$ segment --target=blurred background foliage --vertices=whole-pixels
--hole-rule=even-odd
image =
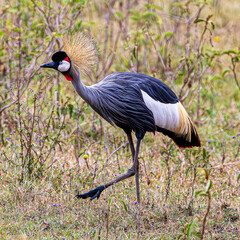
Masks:
[[[84,103],[75,92],[72,86],[59,74],[53,71],[40,71],[39,66],[43,63],[48,62],[54,52],[62,49],[62,36],[68,32],[81,31],[92,35],[96,43],[99,61],[93,74],[83,80],[86,85],[94,84],[111,73],[118,71],[130,71],[144,73],[160,79],[170,86],[180,98],[196,125],[202,142],[202,149],[180,150],[167,138],[158,133],[154,138],[152,134],[147,135],[142,148],[141,168],[143,208],[142,237],[149,235],[163,238],[169,235],[164,232],[159,236],[163,222],[169,220],[165,232],[172,232],[172,236],[190,239],[191,234],[200,239],[204,232],[200,231],[205,224],[208,233],[223,239],[239,234],[239,228],[235,222],[239,220],[239,170],[240,130],[239,42],[240,34],[238,21],[240,5],[238,0],[186,0],[182,1],[148,0],[73,0],[49,1],[25,0],[0,2],[0,42],[0,150],[1,199],[7,209],[4,216],[11,215],[9,210],[10,202],[29,206],[29,215],[33,214],[30,209],[41,212],[33,225],[41,230],[14,232],[7,227],[2,230],[3,236],[37,236],[41,238],[43,225],[48,229],[47,236],[64,236],[63,232],[74,236],[97,236],[113,236],[118,222],[121,226],[120,237],[128,236],[130,240],[136,232],[135,225],[127,227],[132,216],[137,215],[131,203],[135,199],[134,190],[130,191],[124,188],[134,189],[134,185],[127,182],[108,191],[92,210],[86,209],[81,210],[82,215],[89,215],[84,228],[72,232],[79,216],[72,217],[72,221],[67,230],[57,224],[56,212],[49,213],[52,201],[56,196],[63,207],[62,214],[69,210],[74,216],[74,208],[80,211],[73,200],[76,193],[113,177],[113,172],[119,174],[127,170],[131,161],[129,153],[125,147],[127,142],[123,133],[105,122]],[[215,212],[206,212],[210,220],[206,223],[196,216],[203,214],[206,202],[204,197],[208,197],[208,203]],[[213,189],[215,198],[210,198],[209,178],[213,179]],[[104,216],[103,211],[108,217],[112,207],[116,212],[112,221]],[[36,202],[36,208],[30,208],[29,193]],[[194,193],[204,183],[206,188],[204,195],[200,189],[194,198]],[[202,169],[202,180],[197,178],[197,168]],[[184,220],[177,220],[180,215],[185,213],[185,208],[188,213]],[[119,223],[116,218],[124,215],[126,222]],[[152,206],[149,216],[145,211],[151,201]],[[226,214],[233,216],[224,227]],[[19,229],[24,220],[20,218],[15,228]],[[44,200],[37,202],[39,192],[43,194]],[[98,211],[101,217],[94,219],[93,211]],[[204,198],[198,202],[194,200],[200,195]],[[109,195],[111,200],[106,207],[105,202]],[[43,220],[46,214],[50,214],[50,220]],[[24,224],[31,229],[30,219]],[[113,195],[115,199],[115,206],[111,205]],[[41,201],[50,204],[45,208]],[[174,211],[179,214],[176,219]],[[125,191],[126,196],[119,194]],[[101,208],[101,200],[105,207]],[[173,207],[174,202],[179,203]],[[161,190],[156,192],[156,187]]]

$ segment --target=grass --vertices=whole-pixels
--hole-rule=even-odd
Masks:
[[[240,95],[232,69],[231,58],[236,59],[236,71],[237,77],[239,71],[237,46],[239,37],[238,14],[240,6],[237,0],[212,2],[204,8],[199,18],[205,19],[211,13],[215,29],[207,32],[204,36],[202,54],[190,74],[188,67],[197,59],[196,39],[200,42],[201,34],[204,29],[204,22],[192,23],[187,27],[187,16],[193,16],[200,6],[191,0],[189,6],[183,0],[183,6],[172,6],[166,1],[151,1],[157,5],[150,18],[142,1],[130,6],[129,19],[125,21],[127,1],[121,5],[120,1],[99,4],[95,1],[70,1],[64,8],[62,22],[55,26],[60,12],[55,11],[65,6],[65,1],[47,5],[43,2],[11,1],[3,8],[0,37],[3,44],[0,62],[0,88],[2,93],[0,107],[0,135],[1,139],[0,178],[0,239],[137,239],[138,232],[137,221],[139,208],[141,215],[139,239],[201,239],[200,233],[205,225],[204,239],[239,239],[240,233],[239,221],[240,145],[239,125],[240,113]],[[136,204],[136,194],[134,178],[118,183],[104,191],[99,199],[92,201],[75,199],[76,194],[85,192],[127,171],[132,161],[125,134],[120,130],[109,125],[78,97],[70,84],[53,72],[40,72],[37,66],[49,60],[49,56],[61,46],[60,38],[66,29],[82,30],[91,29],[99,50],[99,63],[94,77],[83,79],[87,84],[91,84],[114,71],[137,71],[158,77],[175,89],[178,95],[183,88],[183,103],[197,127],[202,144],[200,149],[178,149],[170,139],[160,134],[146,134],[140,150],[140,172],[141,204]],[[147,38],[148,31],[152,35],[159,52],[163,56],[168,46],[164,60],[168,69],[164,70],[151,38]],[[183,19],[167,45],[167,40],[171,35],[172,28],[178,19]],[[185,58],[185,65],[177,71],[172,85],[172,75]],[[232,49],[232,53],[222,54],[217,51],[226,51]],[[1,110],[15,99],[15,103],[3,110]],[[184,88],[185,77],[189,74],[188,82]],[[31,71],[31,63],[37,61]],[[208,39],[212,37],[213,47]],[[19,95],[26,85],[23,95]],[[186,51],[189,42],[190,52]],[[105,67],[101,64],[105,58]],[[44,13],[50,17],[45,19]],[[109,32],[105,35],[106,27]],[[29,29],[29,22],[33,23]]]
[[[16,179],[14,170],[2,172],[1,177],[2,181],[1,190],[1,236],[6,239],[47,239],[58,238],[75,239],[84,238],[95,239],[99,236],[104,239],[108,234],[109,239],[132,239],[136,238],[137,230],[137,211],[134,179],[127,180],[112,187],[104,192],[99,200],[91,202],[74,198],[79,189],[83,192],[106,181],[127,170],[130,164],[130,153],[125,149],[120,150],[118,157],[119,158],[120,170],[116,164],[116,154],[110,159],[103,177],[101,170],[108,154],[99,148],[90,152],[99,151],[94,154],[101,154],[94,182],[92,180],[95,167],[94,157],[89,159],[90,171],[85,168],[83,161],[80,166],[81,174],[76,171],[76,165],[74,157],[71,153],[74,149],[69,149],[66,157],[59,157],[56,166],[39,180],[25,180],[21,185]],[[190,159],[186,158],[184,151],[174,148],[174,156],[170,158],[170,166],[171,178],[169,192],[166,200],[166,191],[168,179],[165,158],[160,154],[164,146],[159,133],[154,139],[152,135],[147,136],[141,151],[141,196],[142,202],[141,207],[141,239],[175,239],[180,232],[179,228],[189,223],[197,216],[202,217],[206,210],[206,200],[199,197],[193,200],[190,217],[188,207],[191,200],[193,186],[197,189],[201,183],[198,176],[195,184],[193,185],[193,174],[191,170],[187,171]],[[206,239],[214,238],[225,239],[237,239],[239,232],[239,186],[237,182],[237,165],[227,165],[221,172],[221,167],[217,167],[217,155],[221,150],[216,147],[217,143],[213,141],[205,145],[210,155],[209,163],[212,167],[210,175],[213,180],[212,197],[212,207],[208,219]],[[233,148],[228,144],[226,151],[235,153],[237,145]],[[107,138],[111,152],[113,143]],[[239,139],[230,139],[232,145]],[[227,154],[227,158],[233,159],[233,156]],[[144,161],[146,166],[147,176],[144,167]],[[151,180],[148,186],[147,177]]]

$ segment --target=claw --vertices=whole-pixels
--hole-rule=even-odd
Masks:
[[[79,194],[75,196],[78,198],[80,198],[85,199],[90,197],[90,200],[92,200],[96,198],[98,199],[99,198],[101,193],[104,189],[104,186],[102,185],[94,189],[89,191],[89,192],[83,194]]]

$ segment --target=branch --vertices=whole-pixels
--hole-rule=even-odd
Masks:
[[[156,52],[157,52],[158,57],[162,64],[164,71],[166,71],[166,67],[162,57],[160,53],[157,49],[156,43],[155,42],[151,35],[150,36],[149,29],[147,29],[147,34],[149,38],[150,38],[152,42]]]
[[[231,69],[233,73],[235,82],[236,82],[237,86],[239,89],[240,91],[240,86],[238,81],[235,66],[236,68],[236,62],[234,57],[232,57],[231,60],[232,64],[232,68]]]

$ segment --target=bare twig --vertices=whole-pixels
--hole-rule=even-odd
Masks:
[[[107,158],[104,165],[102,172],[102,175],[104,175],[105,171],[106,168],[109,160],[112,156],[122,148],[125,148],[127,143],[129,142],[126,142],[124,143],[119,147],[112,152]]]
[[[155,41],[151,35],[149,31],[149,29],[147,29],[147,35],[151,40],[151,41],[153,44],[155,50],[159,59],[162,64],[164,71],[165,73],[166,69],[167,71],[166,66],[160,53],[157,48]]]
[[[174,72],[172,76],[171,83],[171,87],[173,88],[175,92],[177,92],[174,85],[175,78],[178,71],[183,67],[186,62],[186,60],[185,60],[181,61],[181,62],[178,66]]]
[[[240,86],[237,78],[236,69],[236,62],[234,57],[231,58],[232,68],[231,69],[233,73],[235,82],[236,82],[237,86],[239,89],[240,91]]]
[[[229,166],[236,165],[240,167],[240,162],[229,162],[231,163],[226,163],[211,167],[211,169],[220,168],[222,168],[224,166]]]
[[[105,31],[104,46],[102,58],[102,66],[103,76],[105,76],[105,67],[106,55],[107,49],[108,37],[109,27],[110,19],[110,15],[109,11],[108,11],[105,17],[106,21]]]
[[[207,194],[208,201],[207,210],[204,216],[203,221],[202,229],[201,234],[200,240],[203,240],[205,231],[206,224],[206,220],[208,215],[210,211],[211,205],[211,194],[209,191]]]

